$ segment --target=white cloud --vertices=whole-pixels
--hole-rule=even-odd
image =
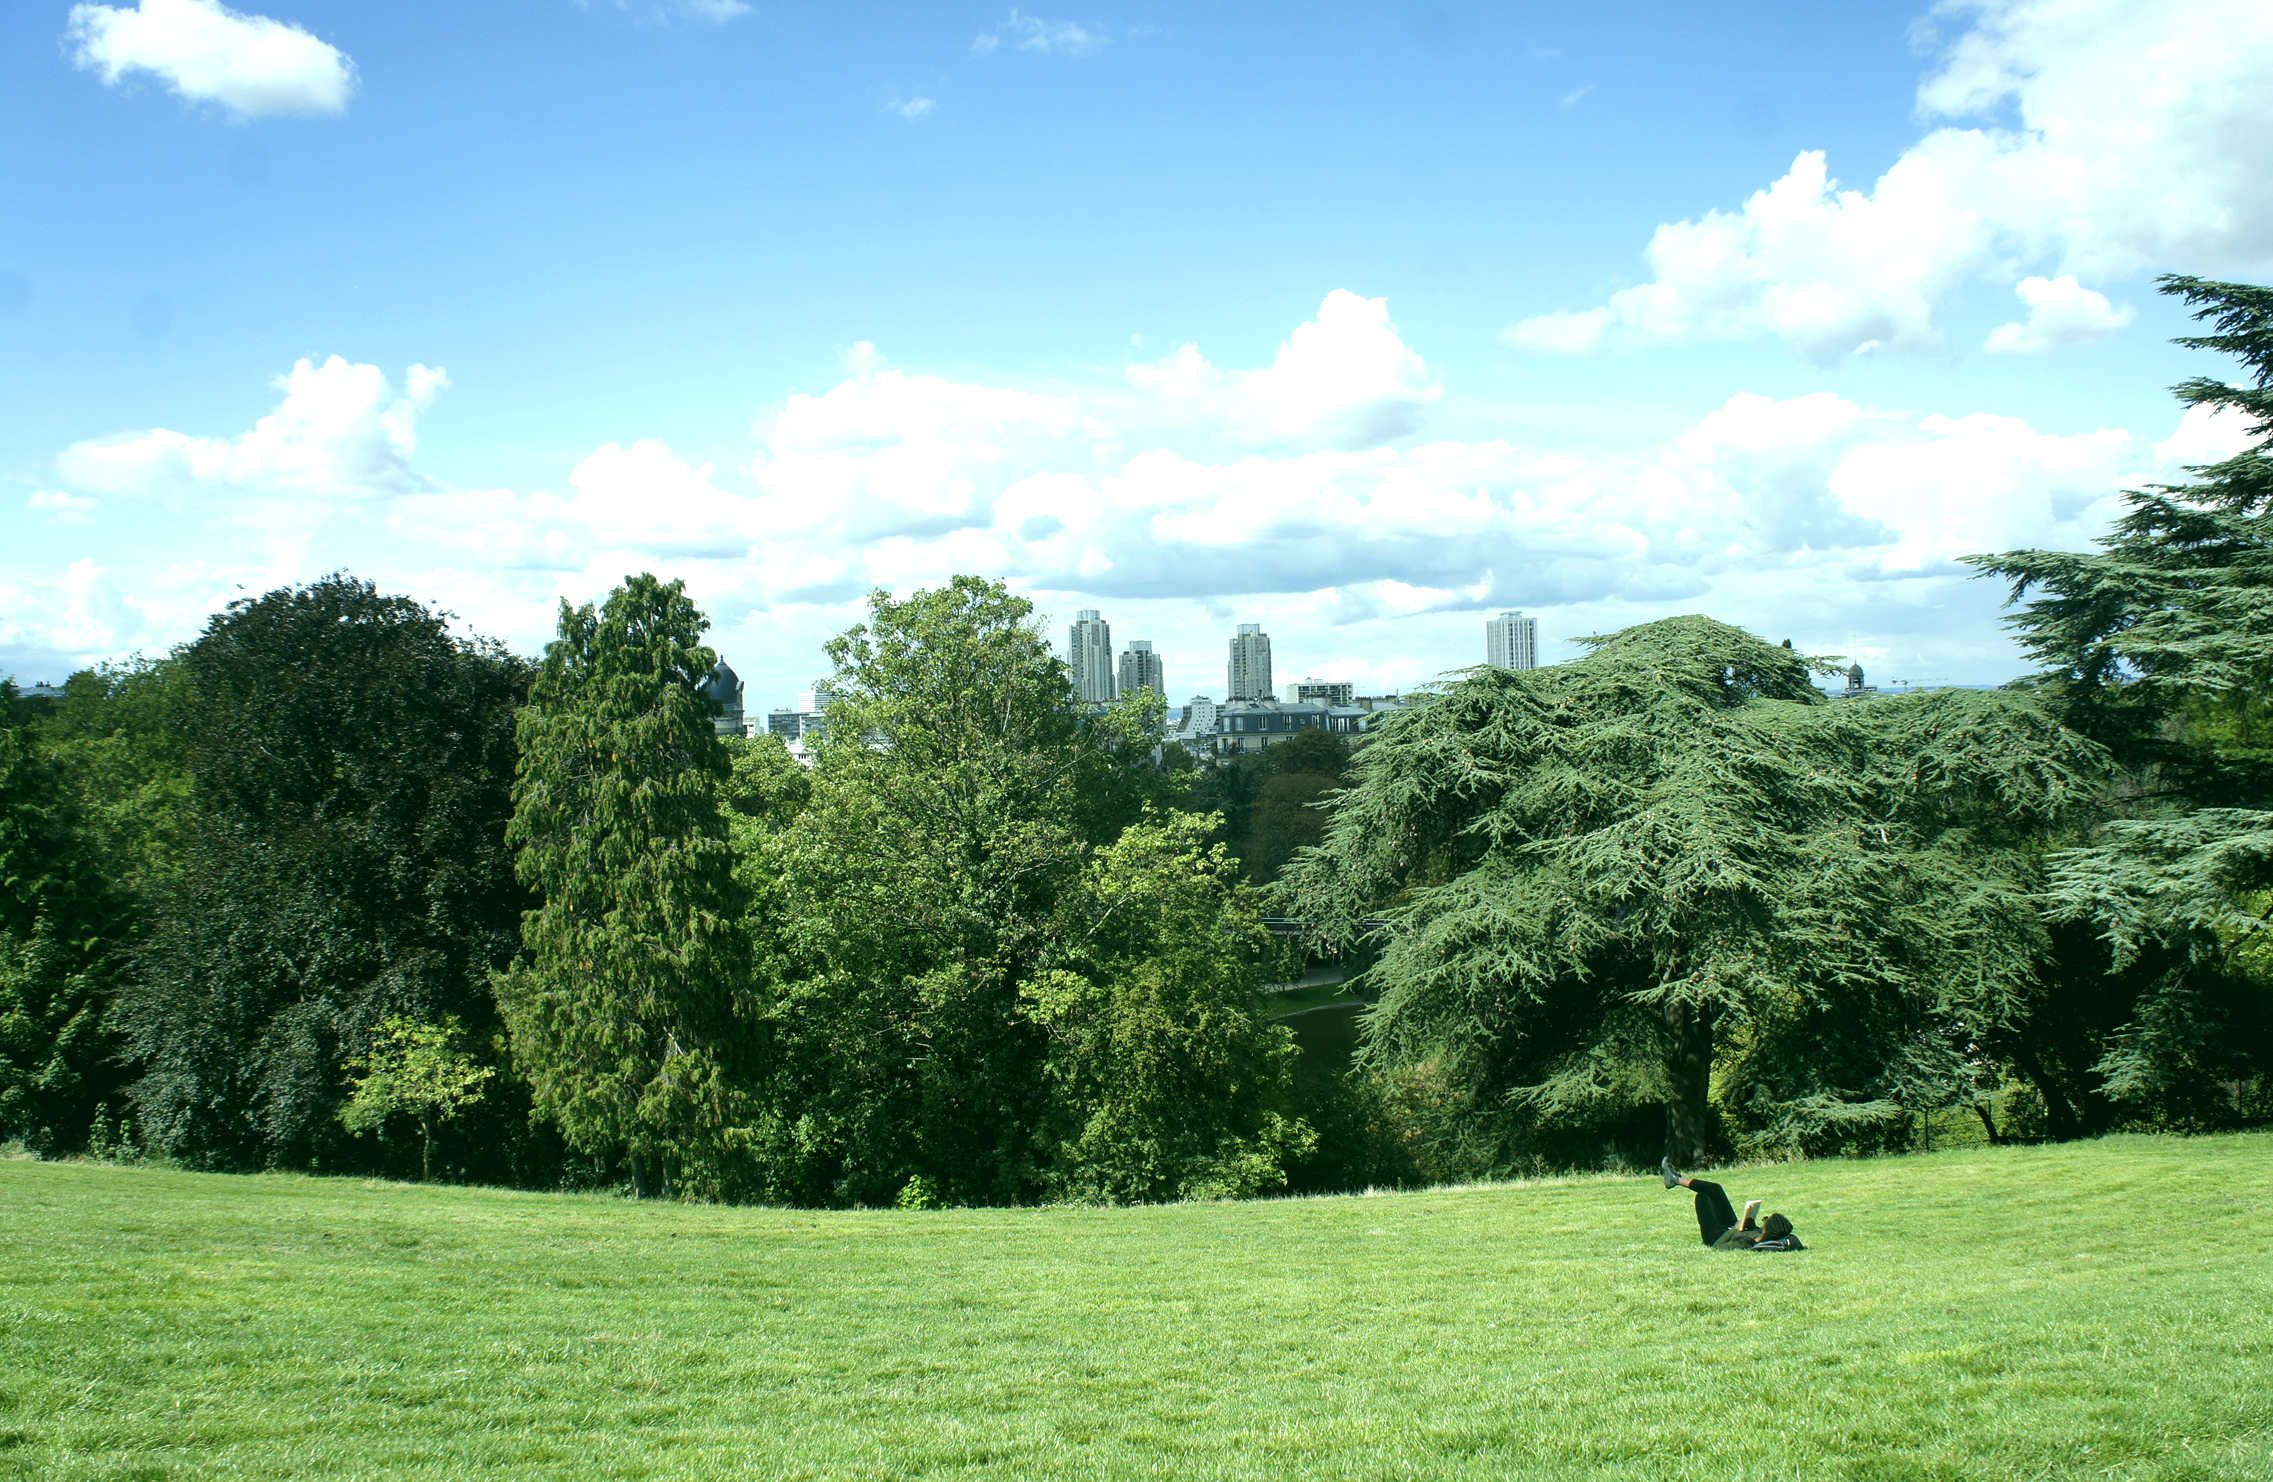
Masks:
[[[1096,29],[1073,22],[1028,15],[1014,8],[1005,21],[993,31],[982,33],[974,38],[971,49],[977,55],[990,54],[1004,47],[1037,54],[1076,57],[1092,54],[1106,45],[1106,37]]]
[[[891,369],[865,341],[846,358],[850,377],[824,393],[793,395],[758,427],[763,447],[747,471],[768,502],[768,521],[781,528],[825,531],[853,540],[918,531],[941,532],[983,518],[991,494],[1033,460],[1076,458],[1105,431],[1071,395],[973,384]]]
[[[1422,408],[1440,399],[1442,389],[1421,357],[1403,342],[1383,300],[1336,289],[1325,297],[1315,318],[1298,327],[1278,349],[1270,366],[1252,371],[1224,371],[1210,364],[1195,345],[1187,344],[1160,361],[1129,367],[1130,383],[1188,417],[1215,421],[1244,441],[1347,445],[1384,441],[1414,430]]]
[[[231,438],[204,437],[155,428],[71,445],[57,459],[62,480],[76,488],[111,494],[147,494],[200,487],[347,497],[414,490],[425,486],[409,463],[416,446],[416,419],[449,384],[445,371],[420,365],[410,366],[399,394],[378,366],[351,363],[335,355],[320,364],[303,358],[276,385],[283,395],[277,407],[244,434]]]
[[[0,581],[0,649],[27,650],[42,656],[50,667],[47,677],[57,678],[91,659],[120,655],[147,644],[150,630],[142,612],[121,590],[105,568],[89,557],[70,561],[57,575],[19,586]]]
[[[61,490],[34,490],[26,499],[26,507],[33,511],[47,514],[53,523],[74,525],[87,523],[90,513],[97,507],[98,501]]]
[[[355,84],[355,68],[346,54],[294,24],[231,10],[216,0],[142,0],[134,8],[79,3],[70,11],[66,39],[74,65],[97,73],[106,85],[116,85],[127,73],[150,72],[188,102],[214,102],[242,116],[343,112]]]
[[[35,505],[60,515],[94,491],[245,486],[263,515],[253,536],[240,524],[207,565],[168,584],[135,571],[0,594],[0,652],[39,655],[185,637],[228,589],[307,579],[340,564],[441,602],[528,650],[546,639],[557,599],[587,600],[639,568],[684,575],[752,675],[783,667],[801,686],[865,589],[933,584],[960,570],[1004,578],[1055,613],[1105,606],[1119,636],[1160,642],[1178,692],[1212,691],[1230,621],[1283,621],[1287,667],[1412,681],[1414,654],[1468,655],[1478,614],[1505,605],[1544,613],[1563,636],[1702,609],[1811,646],[1902,655],[1905,669],[1994,679],[2021,667],[1994,619],[1996,593],[1954,565],[1957,555],[2025,546],[2081,549],[2109,526],[2124,490],[2239,449],[2242,430],[2198,407],[2155,444],[2124,428],[2047,429],[2006,416],[1881,409],[1826,392],[1781,399],[1742,392],[1688,423],[1628,442],[1344,436],[1410,410],[1439,389],[1377,300],[1334,295],[1262,367],[1219,369],[1196,352],[1043,389],[956,379],[896,367],[864,341],[832,385],[788,398],[753,422],[754,455],[709,463],[653,438],[602,444],[560,472],[552,488],[456,489],[414,465],[415,414],[447,384],[441,372],[414,367],[398,391],[371,366],[301,362],[269,417],[232,439],[156,431],[67,449],[64,481]],[[303,497],[331,491],[386,494],[379,501]]]
[[[762,510],[744,496],[729,495],[715,485],[713,465],[688,463],[660,440],[645,439],[627,447],[611,442],[589,454],[569,475],[573,494],[564,511],[605,547],[668,555],[734,557],[747,553],[753,529],[762,528]]]
[[[891,100],[886,109],[909,121],[919,120],[931,114],[936,108],[936,101],[926,95]]]
[[[2256,0],[1963,0],[1936,12],[1969,21],[1917,92],[1921,116],[1952,121],[1922,136],[1866,191],[1839,187],[1821,150],[1801,151],[1788,173],[1735,208],[1658,226],[1645,253],[1650,278],[1592,310],[1539,316],[1511,326],[1504,338],[1524,348],[1570,352],[1592,350],[1607,334],[1629,342],[1726,340],[1772,335],[1818,363],[1876,349],[1934,344],[1936,308],[1960,284],[1983,278],[2007,282],[2039,263],[2069,275],[2109,279],[2161,267],[2246,275],[2273,268],[2273,183],[2253,143],[2273,132],[2273,7]]]
[[[2028,277],[2016,285],[2016,294],[2028,309],[2027,321],[2001,324],[1988,337],[1983,348],[1992,353],[2033,354],[2103,336],[2130,324],[2136,312],[2128,306],[2115,307],[2104,295],[2084,287],[2070,274],[2058,278]]]
[[[2171,436],[2155,444],[2154,452],[2161,463],[2171,468],[2202,467],[2236,457],[2263,439],[2252,432],[2249,416],[2232,408],[2198,404],[2188,408]]]
[[[1599,349],[1616,316],[1610,309],[1556,312],[1526,319],[1501,331],[1501,341],[1515,347],[1561,354],[1583,354]]]

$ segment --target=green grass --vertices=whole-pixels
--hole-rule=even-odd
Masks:
[[[2254,1478],[2273,1474],[2273,1135],[1950,1152],[1736,1171],[1723,1182],[1790,1212],[1815,1249],[1795,1257],[1712,1253],[1698,1245],[1686,1198],[1649,1180],[1592,1178],[1386,1196],[1111,1210],[828,1213],[651,1206],[599,1198],[0,1162],[0,1474],[43,1477],[1284,1477]]]
[[[1304,985],[1272,992],[1261,997],[1261,1013],[1265,1019],[1280,1019],[1326,1006],[1363,1006],[1367,1001],[1350,990],[1346,983],[1330,982]]]

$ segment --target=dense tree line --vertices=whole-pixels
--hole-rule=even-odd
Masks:
[[[0,1136],[45,1153],[149,1154],[210,1168],[314,1168],[820,1204],[1146,1200],[1355,1185],[1715,1152],[1863,1150],[1901,1145],[1920,1112],[1976,1114],[1994,1137],[2228,1125],[2273,1115],[2273,604],[2273,293],[2173,279],[2247,377],[2186,382],[2180,397],[2241,419],[2252,445],[2181,485],[2145,489],[2097,550],[1986,555],[2040,673],[2005,690],[1827,701],[1818,661],[1699,617],[1608,634],[1569,665],[1459,675],[1353,748],[1320,733],[1202,772],[1160,745],[1157,699],[1082,714],[1028,604],[980,578],[871,600],[865,619],[828,645],[835,702],[809,768],[771,739],[719,738],[701,688],[716,659],[683,588],[642,574],[561,620],[539,663],[454,632],[446,616],[344,575],[234,603],[170,657],[72,676],[60,698],[31,701],[0,685]],[[1373,998],[1349,1075],[1305,1074],[1258,991],[1289,964],[1261,927],[1266,892],[1357,966]]]

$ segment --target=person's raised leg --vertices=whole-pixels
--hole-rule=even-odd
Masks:
[[[1722,1186],[1708,1180],[1684,1178],[1681,1183],[1693,1192],[1702,1243],[1710,1247],[1720,1236],[1738,1224],[1736,1214]]]

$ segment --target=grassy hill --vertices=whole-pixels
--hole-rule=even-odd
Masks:
[[[1722,1181],[1791,1214],[1814,1249],[1792,1257],[1710,1253],[1697,1242],[1687,1196],[1650,1180],[1590,1178],[1402,1195],[1138,1209],[845,1214],[644,1205],[598,1198],[0,1161],[0,1476],[839,1477],[986,1476],[1328,1477],[2273,1478],[2273,1135],[1959,1152],[1739,1170]]]

